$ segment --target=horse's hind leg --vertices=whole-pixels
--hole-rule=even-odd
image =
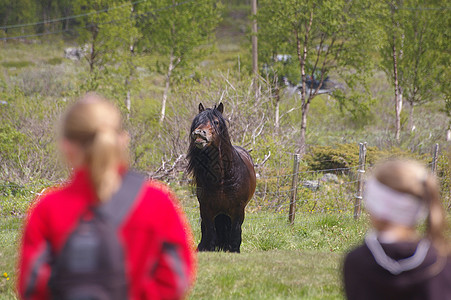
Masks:
[[[219,215],[215,217],[215,226],[217,238],[217,242],[218,250],[221,251],[230,251],[231,229],[231,218],[228,216],[224,214],[219,214]]]
[[[230,251],[233,252],[240,253],[240,247],[242,240],[242,231],[241,227],[244,220],[244,209],[240,214],[233,219],[232,224],[231,232]]]

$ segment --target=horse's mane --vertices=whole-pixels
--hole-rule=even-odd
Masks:
[[[190,135],[194,130],[202,124],[209,122],[216,132],[217,136],[219,139],[218,150],[222,153],[230,153],[233,149],[227,127],[226,122],[221,112],[217,110],[216,107],[212,108],[208,108],[203,111],[197,115],[194,119],[191,125],[190,131]],[[200,160],[202,156],[206,157],[206,155],[200,155],[208,149],[200,149],[196,147],[194,140],[190,138],[190,144],[188,150],[187,158],[188,160],[187,173],[193,175],[195,180],[197,176],[199,176],[202,174],[197,174],[196,169],[199,165]],[[214,124],[216,119],[219,123],[218,125]]]

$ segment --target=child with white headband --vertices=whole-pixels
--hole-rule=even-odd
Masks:
[[[344,281],[347,299],[385,299],[408,300],[423,299],[451,299],[451,269],[450,248],[445,238],[446,219],[444,211],[440,201],[438,185],[434,177],[421,165],[413,161],[393,160],[384,163],[375,168],[374,175],[367,182],[365,190],[365,207],[370,217],[372,228],[367,234],[364,244],[351,252],[346,257],[344,264]],[[426,229],[424,234],[420,233],[418,226],[426,219]]]

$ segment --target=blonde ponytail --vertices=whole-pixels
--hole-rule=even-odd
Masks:
[[[120,152],[117,132],[110,129],[98,130],[91,145],[87,151],[87,163],[90,174],[91,180],[99,200],[103,202],[110,198],[117,189],[120,183],[121,178],[118,172],[118,167],[120,163]]]
[[[108,101],[93,93],[89,93],[75,104],[68,112],[65,118],[63,126],[63,134],[67,139],[80,145],[84,151],[85,163],[89,172],[92,185],[99,201],[103,202],[109,200],[114,192],[117,191],[121,181],[120,167],[127,164],[126,156],[126,145],[119,140],[122,134],[120,113],[118,109]]]
[[[428,237],[432,242],[441,255],[445,256],[450,254],[450,248],[445,234],[447,227],[445,213],[441,202],[436,180],[432,175],[429,175],[427,179],[425,180],[423,185],[424,189],[424,194],[423,198],[426,202],[428,206],[429,210],[427,221],[427,226],[426,233]]]

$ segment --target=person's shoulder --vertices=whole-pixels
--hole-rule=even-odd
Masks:
[[[440,262],[440,259],[443,260],[444,262],[443,272],[450,280],[451,283],[451,256],[449,253],[448,256],[442,257],[440,258],[440,257],[435,260],[438,262]]]
[[[57,200],[64,196],[65,192],[66,194],[67,186],[64,184],[60,184],[62,185],[57,185],[49,187],[43,189],[38,193],[36,193],[36,197],[34,199],[31,203],[30,208],[30,210],[33,210],[39,207],[40,208],[48,206],[51,206],[54,201],[59,201]]]
[[[176,196],[172,190],[164,183],[154,180],[147,180],[144,185],[143,192],[142,200],[147,203],[160,206],[162,205],[167,206],[165,205],[174,206],[172,205],[179,206],[178,201]]]
[[[35,193],[36,197],[32,200],[28,208],[25,216],[27,221],[38,218],[47,218],[49,214],[58,209],[58,204],[67,192],[67,184],[62,184],[60,185],[56,185],[43,189],[39,192]]]
[[[175,197],[173,193],[168,186],[164,183],[159,181],[153,180],[146,180],[145,185],[145,193],[150,194],[155,197],[161,197],[166,199],[170,199]]]
[[[184,215],[183,210],[176,196],[166,184],[158,181],[151,180],[146,182],[141,193],[140,199],[138,204],[135,208],[133,216],[133,220],[145,220],[144,223],[159,224],[166,224],[175,218],[179,218]]]
[[[357,267],[362,266],[364,262],[368,260],[368,258],[371,254],[366,244],[361,244],[363,245],[358,246],[349,252],[348,253],[345,257],[345,267]]]

